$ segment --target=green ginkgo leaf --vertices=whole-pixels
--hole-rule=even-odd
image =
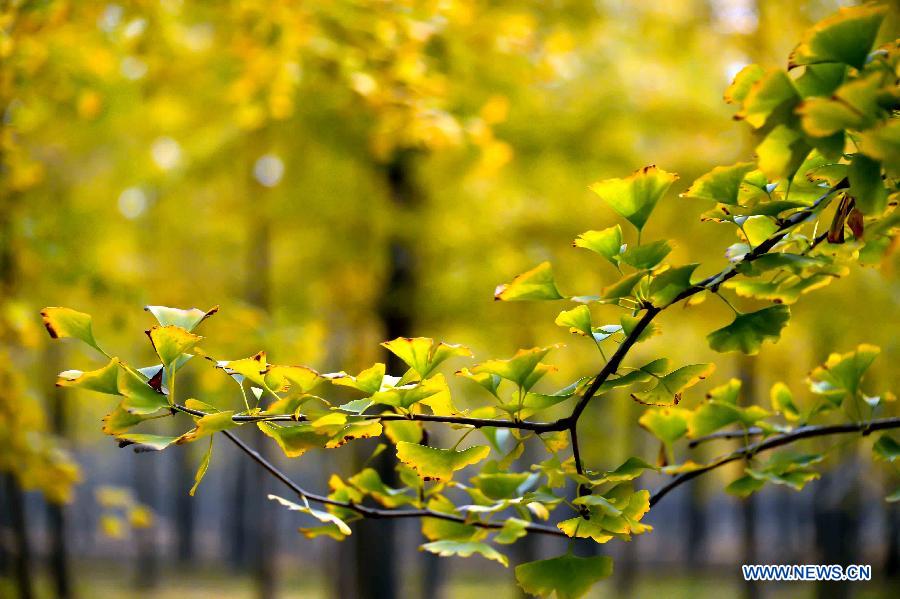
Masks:
[[[499,285],[495,291],[495,300],[508,301],[537,300],[551,300],[564,299],[557,288],[554,278],[551,263],[543,262],[534,268],[515,277],[511,283]]]
[[[711,333],[707,337],[710,347],[716,351],[721,352],[740,351],[746,354],[755,355],[759,350],[762,343],[767,340],[776,341],[780,338],[781,331],[787,324],[790,318],[790,308],[782,304],[767,307],[755,312],[737,315],[732,323]]]
[[[156,319],[160,326],[164,327],[169,326],[175,326],[180,327],[191,333],[202,321],[218,312],[220,306],[215,306],[205,312],[196,308],[192,308],[187,310],[162,306],[145,306],[145,310],[151,313]]]
[[[648,274],[647,271],[639,271],[623,277],[618,281],[602,290],[602,299],[609,301],[618,299],[630,296],[636,285]]]
[[[206,474],[209,468],[212,454],[214,437],[210,436],[210,442],[207,449],[195,474],[195,480],[193,485],[189,491],[189,495],[193,497]]]
[[[809,378],[812,392],[823,395],[835,404],[839,404],[845,397],[855,397],[860,391],[861,382],[864,375],[880,352],[880,347],[868,344],[861,344],[854,351],[842,354],[834,353],[830,355],[825,363],[812,371]]]
[[[412,338],[400,337],[391,341],[380,344],[399,357],[424,380],[436,367],[451,357],[471,357],[472,353],[470,349],[464,346],[460,345],[437,342],[433,339],[424,337]]]
[[[849,7],[842,7],[838,13],[821,21],[805,32],[799,45],[794,49],[789,58],[789,68],[804,65],[839,62],[860,69],[864,66],[867,57],[874,43],[882,21],[887,11],[887,5],[868,4],[863,6]]]
[[[486,458],[490,452],[490,448],[486,446],[475,446],[459,451],[451,449],[434,448],[427,446],[403,442],[399,442],[396,447],[398,459],[412,468],[424,479],[445,481],[452,478],[453,473],[468,466],[479,462]]]
[[[621,255],[621,261],[639,270],[645,270],[655,268],[672,251],[672,247],[668,241],[663,240],[647,244],[628,247]]]
[[[681,367],[663,376],[656,378],[656,384],[649,390],[631,394],[632,398],[642,404],[656,406],[669,406],[678,404],[684,390],[697,384],[708,377],[715,369],[715,364],[695,364]]]
[[[746,175],[757,167],[751,162],[742,162],[729,166],[719,166],[694,181],[688,190],[680,195],[681,197],[711,200],[721,204],[733,206],[738,204],[738,197],[742,183]]]
[[[857,153],[852,157],[849,173],[850,191],[856,202],[856,206],[864,215],[878,215],[884,212],[887,205],[888,193],[883,181],[881,173],[882,169],[880,163],[862,154]]]
[[[744,98],[742,110],[738,112],[735,118],[744,119],[749,124],[756,129],[763,127],[773,114],[786,118],[791,114],[793,106],[797,104],[801,99],[793,83],[787,73],[781,69],[773,68],[766,71],[764,75],[754,82]]]
[[[183,354],[187,352],[197,344],[202,338],[179,326],[173,325],[155,326],[146,332],[156,352],[164,366],[169,367]]]
[[[673,301],[683,292],[691,287],[691,277],[699,265],[697,263],[669,269],[653,278],[649,288],[650,296],[650,300],[653,305],[659,307],[664,307],[668,305]]]
[[[834,94],[827,97],[815,97],[806,99],[797,109],[804,130],[811,136],[820,138],[840,133],[847,129],[859,130],[873,126],[884,111],[879,104],[882,77],[877,72],[869,76],[851,81],[840,87]]]
[[[746,97],[753,85],[765,75],[765,69],[757,64],[751,64],[742,68],[735,76],[732,82],[724,93],[724,97],[725,102],[731,104],[742,103]]]
[[[900,444],[894,438],[887,434],[883,434],[873,445],[873,450],[874,454],[878,459],[890,462],[900,459]]]
[[[382,363],[376,363],[375,365],[362,371],[356,376],[352,376],[342,372],[333,374],[323,375],[332,381],[335,385],[352,387],[368,395],[376,393],[382,388],[385,377],[385,365]]]
[[[477,541],[440,540],[423,544],[420,549],[443,557],[456,555],[462,557],[469,557],[475,553],[479,554],[487,559],[499,562],[505,566],[509,566],[507,557],[486,543]]]
[[[121,395],[118,388],[119,358],[112,358],[107,365],[99,369],[91,371],[69,370],[59,373],[56,385],[60,387],[74,387],[106,394]]]
[[[555,593],[556,599],[577,599],[586,595],[593,585],[611,575],[613,570],[613,559],[607,556],[580,557],[568,554],[554,558],[524,563],[514,568],[518,584],[527,594],[548,597]]]
[[[570,310],[565,310],[559,313],[554,322],[557,326],[568,327],[571,333],[587,336],[592,336],[592,322],[590,309],[584,305],[580,305]]]
[[[168,397],[159,392],[129,368],[120,368],[117,379],[118,393],[124,397],[120,405],[127,411],[134,414],[151,414],[169,406]]]
[[[352,531],[346,523],[339,517],[329,512],[314,509],[306,505],[301,505],[274,495],[269,494],[268,498],[277,502],[292,511],[296,511],[307,514],[326,524],[331,524],[337,527],[340,532],[345,535],[350,535]]]
[[[620,225],[616,225],[602,230],[593,230],[582,233],[573,243],[574,246],[584,248],[594,252],[601,256],[614,265],[617,265],[622,246],[622,231]]]
[[[691,413],[681,408],[667,408],[653,409],[646,411],[638,420],[639,424],[664,443],[670,445],[687,434],[689,421]]]
[[[812,148],[800,133],[793,129],[784,125],[779,125],[772,129],[756,148],[759,169],[769,180],[775,180],[783,178],[792,178]]]
[[[604,180],[593,184],[590,188],[594,192],[619,214],[626,219],[640,231],[643,227],[658,202],[668,190],[674,181],[678,179],[678,175],[661,170],[651,165],[634,172],[631,176],[621,179],[617,178]]]
[[[72,309],[63,307],[46,307],[41,312],[43,323],[51,338],[76,338],[103,353],[95,340],[92,330],[92,317],[88,314],[76,311]]]
[[[772,387],[770,391],[770,401],[773,410],[782,414],[787,421],[794,422],[798,421],[801,417],[800,411],[795,404],[793,399],[793,395],[787,385],[781,382],[777,382]]]
[[[486,361],[473,367],[470,372],[475,375],[486,374],[495,375],[512,382],[527,391],[545,374],[552,368],[539,362],[553,349],[560,347],[560,345],[548,346],[550,347],[523,349],[519,350],[511,359],[494,359]]]
[[[183,444],[192,442],[204,437],[238,426],[238,423],[233,421],[234,411],[224,411],[216,413],[208,414],[195,420],[195,428],[183,434],[177,439],[176,444]]]

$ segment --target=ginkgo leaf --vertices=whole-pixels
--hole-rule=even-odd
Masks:
[[[812,148],[800,133],[793,129],[784,125],[779,125],[772,129],[756,148],[759,170],[767,177],[772,180],[784,178],[792,178]]]
[[[637,170],[629,177],[622,179],[614,178],[595,183],[589,188],[595,193],[619,214],[626,219],[640,231],[643,227],[658,202],[667,191],[674,181],[678,179],[678,175],[661,170],[653,165]]]
[[[569,554],[559,557],[520,564],[515,569],[516,578],[519,586],[527,593],[544,597],[548,597],[555,593],[556,599],[577,599],[584,596],[594,584],[610,576],[613,570],[613,559],[607,556],[580,557]]]
[[[765,241],[774,233],[778,230],[778,226],[773,219],[767,216],[760,215],[756,215],[743,219],[739,222],[742,231],[745,235],[751,247],[756,247]]]
[[[151,313],[156,319],[160,326],[164,327],[169,326],[175,326],[180,327],[191,333],[202,321],[218,312],[220,306],[215,306],[205,312],[196,308],[192,308],[187,310],[162,306],[154,306],[145,306],[145,310]]]
[[[656,383],[651,389],[641,392],[631,394],[632,398],[645,405],[664,406],[676,405],[680,401],[682,392],[707,378],[715,369],[715,364],[694,364],[679,368],[657,379]]]
[[[602,294],[603,300],[614,300],[630,296],[635,286],[647,275],[647,271],[638,271],[622,278],[615,283],[603,289]]]
[[[539,364],[548,352],[561,346],[555,345],[549,347],[526,349],[519,350],[511,359],[497,359],[489,360],[475,366],[471,370],[472,375],[485,374],[496,375],[512,382],[527,391],[548,371],[546,365]]]
[[[597,479],[592,481],[593,485],[598,485],[612,482],[616,483],[630,481],[642,475],[644,471],[649,470],[657,471],[658,468],[637,457],[631,457],[615,469],[607,472]]]
[[[738,197],[742,182],[747,174],[756,168],[752,162],[742,162],[729,166],[719,166],[694,181],[688,190],[680,195],[681,197],[711,200],[721,204],[733,206],[738,204]]]
[[[557,288],[550,262],[543,262],[534,268],[515,277],[511,283],[499,285],[495,291],[495,300],[508,301],[535,300],[551,300],[564,299]]]
[[[290,391],[295,394],[304,394],[309,392],[326,378],[315,370],[306,366],[269,365],[264,376],[264,381],[269,388],[278,391],[285,392]]]
[[[755,355],[759,350],[762,343],[767,340],[776,341],[780,338],[781,331],[787,324],[790,318],[790,307],[783,305],[776,305],[767,307],[755,312],[736,315],[732,323],[711,333],[706,337],[711,348],[719,352],[740,351],[746,354]]]
[[[409,384],[396,387],[387,387],[375,393],[369,398],[371,404],[381,404],[406,409],[439,393],[446,393],[449,397],[449,389],[445,379],[442,374],[438,375],[415,384]]]
[[[794,49],[789,58],[789,68],[804,65],[821,63],[838,62],[860,69],[864,66],[867,57],[875,41],[879,28],[887,10],[887,6],[874,4],[860,6],[839,8],[839,12],[821,21],[805,32],[798,46]]]
[[[441,363],[454,356],[463,357],[472,357],[472,352],[466,346],[437,342],[433,339],[424,337],[412,338],[399,337],[393,340],[380,344],[399,357],[424,380]]]
[[[267,387],[264,376],[268,366],[265,351],[261,351],[256,354],[248,358],[220,363],[224,370],[229,374],[237,374],[263,388]]]
[[[751,64],[742,68],[735,76],[732,82],[726,90],[724,94],[724,99],[726,103],[742,103],[746,97],[754,83],[760,79],[765,75],[765,69],[757,64]]]
[[[170,368],[175,360],[195,346],[203,338],[189,332],[185,329],[175,325],[155,326],[146,332],[153,346],[163,365]]]
[[[782,414],[787,421],[794,422],[799,420],[801,416],[800,412],[793,400],[793,395],[788,387],[783,382],[778,382],[773,385],[770,391],[770,401],[773,410]]]
[[[470,557],[472,554],[477,553],[490,560],[496,561],[508,567],[508,561],[507,557],[486,543],[482,542],[474,541],[440,540],[423,544],[419,549],[442,556],[450,556],[457,555],[461,557]]]
[[[814,97],[806,99],[797,109],[804,131],[812,137],[820,138],[842,133],[846,129],[864,129],[873,126],[884,112],[878,101],[880,94],[882,77],[878,74],[874,73],[869,76],[851,81],[841,86],[834,94],[827,97]]]
[[[124,432],[145,421],[156,418],[157,414],[133,414],[121,406],[118,406],[111,412],[102,418],[103,423],[102,432],[108,435],[117,436]]]
[[[881,176],[881,165],[876,161],[862,154],[857,153],[852,157],[849,173],[850,191],[856,202],[856,207],[865,215],[878,215],[884,212],[887,205],[887,198],[888,194]]]
[[[647,244],[627,247],[620,257],[621,261],[639,270],[646,270],[654,268],[659,265],[666,256],[672,251],[672,247],[666,239]]]
[[[135,451],[160,451],[170,446],[176,441],[177,437],[153,434],[133,433],[127,433],[116,436],[120,443],[136,445]]]
[[[120,368],[117,380],[118,392],[125,397],[121,403],[122,407],[133,414],[150,414],[169,407],[168,397],[158,391],[128,368]]]
[[[305,452],[311,449],[324,447],[328,437],[321,435],[308,422],[290,426],[279,426],[273,423],[265,422],[260,422],[256,424],[262,432],[276,441],[287,457],[293,458],[302,456]]]
[[[445,481],[450,479],[454,472],[481,461],[487,457],[490,452],[490,448],[486,446],[475,446],[459,451],[451,449],[436,448],[404,442],[400,442],[396,446],[398,459],[414,469],[423,478],[430,480],[436,480]]]
[[[748,124],[757,129],[761,128],[774,113],[789,115],[794,107],[801,99],[793,83],[787,73],[781,69],[773,68],[766,71],[764,75],[754,82],[744,98],[742,110],[738,112],[735,118],[746,120]]]
[[[238,423],[233,421],[234,411],[224,411],[216,413],[208,414],[195,420],[195,428],[183,434],[177,439],[176,444],[183,444],[193,442],[200,438],[238,426]]]
[[[615,266],[618,262],[619,255],[622,250],[622,231],[619,225],[614,226],[601,230],[593,230],[587,231],[578,236],[573,244],[576,247],[580,247],[594,252],[601,256]]]
[[[326,374],[325,377],[331,380],[333,384],[341,386],[348,386],[356,389],[368,395],[372,395],[381,389],[385,378],[385,365],[382,363],[377,363],[369,368],[364,370],[354,377],[342,372],[334,374]]]
[[[195,474],[195,480],[193,485],[189,491],[189,495],[193,497],[206,474],[210,465],[213,447],[213,443],[214,437],[210,436],[210,442],[207,449]]]
[[[528,521],[514,517],[510,517],[505,520],[500,531],[493,539],[496,542],[502,544],[511,544],[515,542],[520,538],[526,536],[527,532]]]
[[[580,305],[570,310],[565,310],[559,313],[554,322],[557,326],[568,327],[570,332],[586,336],[592,335],[592,322],[590,309],[584,305]]]
[[[873,445],[873,450],[875,457],[881,460],[889,462],[893,462],[900,459],[900,444],[894,438],[887,434],[883,434],[879,438]]]
[[[349,479],[348,482],[365,494],[370,496],[385,507],[392,508],[396,508],[408,504],[415,503],[416,499],[407,493],[407,489],[395,489],[388,486],[383,482],[377,471],[371,468],[366,468],[361,471]]]
[[[659,307],[663,307],[668,305],[673,301],[683,292],[691,287],[691,277],[699,265],[697,264],[691,264],[680,267],[671,268],[660,274],[654,277],[650,284],[650,300],[653,305]]]
[[[673,443],[687,434],[690,412],[681,408],[669,408],[653,409],[646,411],[638,420],[639,424],[667,445]]]
[[[860,344],[855,351],[842,354],[832,353],[824,364],[814,369],[810,374],[810,385],[813,392],[825,396],[834,403],[839,403],[845,397],[854,397],[860,392],[860,388],[863,377],[880,352],[880,347],[868,344]]]
[[[352,531],[346,523],[340,518],[330,512],[314,509],[306,505],[301,505],[269,493],[268,498],[277,502],[292,511],[296,511],[307,514],[326,524],[334,524],[343,535],[350,535]]]
[[[745,475],[733,481],[728,485],[726,486],[725,491],[738,497],[745,498],[749,496],[760,489],[765,485],[765,481],[753,477],[748,475]]]
[[[72,309],[63,307],[46,307],[41,312],[43,323],[51,338],[76,338],[103,353],[95,340],[92,329],[92,317],[88,314],[76,311]]]
[[[120,395],[118,388],[118,372],[120,367],[118,358],[112,358],[107,365],[99,369],[91,371],[69,370],[59,373],[56,385],[60,387],[74,387],[106,394]]]

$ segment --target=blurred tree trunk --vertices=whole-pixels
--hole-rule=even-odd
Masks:
[[[757,513],[758,509],[756,495],[751,495],[741,502],[742,534],[742,563],[747,564],[754,564],[759,563],[757,559],[757,528],[758,522]],[[743,405],[751,405],[758,402],[758,376],[755,358],[751,356],[741,355],[739,366],[739,374],[742,385],[742,399]],[[748,599],[756,599],[761,596],[759,586],[756,581],[744,581],[744,596]]]
[[[50,569],[55,595],[60,599],[69,599],[74,596],[71,578],[68,553],[66,508],[63,504],[47,503]],[[68,430],[66,410],[62,390],[54,384],[57,373],[63,370],[61,366],[61,346],[57,344],[50,344],[46,348],[44,358],[47,386],[48,413],[52,432],[61,438],[66,438]]]
[[[27,531],[24,494],[17,480],[14,475],[8,473],[4,475],[4,487],[6,498],[4,510],[7,514],[8,521],[3,524],[8,524],[8,529],[4,531],[4,537],[12,539],[12,544],[10,548],[9,573],[10,578],[15,581],[20,599],[30,599],[34,596],[32,586],[31,551]]]
[[[900,596],[900,511],[896,503],[885,503],[885,554],[883,565],[883,569],[885,596]],[[886,481],[885,487],[888,488],[892,481]]]
[[[398,596],[398,589],[395,554],[395,522],[391,520],[364,520],[359,523],[354,546],[356,558],[356,590],[358,599],[389,599]],[[410,335],[413,329],[415,293],[418,285],[416,273],[416,257],[405,231],[394,231],[388,242],[388,262],[385,285],[378,308],[378,314],[386,340]],[[420,203],[420,192],[414,180],[413,164],[415,152],[398,152],[385,167],[385,181],[392,207],[400,216],[396,221],[404,221],[403,212],[415,209]],[[392,451],[384,451],[371,464],[387,485],[397,485],[395,469],[396,459]],[[431,580],[423,580],[424,597],[435,597],[438,586],[436,582],[440,577],[439,564],[424,561],[420,571],[430,570]],[[391,353],[386,358],[387,372],[399,374],[406,370],[406,365]],[[358,455],[358,461],[365,460],[368,456]],[[359,450],[366,451],[364,445],[358,445]]]
[[[854,456],[848,451],[838,451],[839,466],[818,481],[813,503],[816,546],[819,550],[818,563],[847,565],[861,562],[859,550],[860,508],[858,465]],[[843,599],[851,596],[853,584],[847,581],[821,581],[816,584],[816,597],[823,599]]]
[[[134,530],[137,546],[134,584],[139,589],[145,590],[157,587],[160,579],[160,568],[157,542],[159,524],[158,519],[149,527]],[[158,473],[158,465],[159,452],[132,453],[133,460],[131,467],[134,477],[135,494],[138,501],[146,505],[155,511],[158,505],[158,491],[160,483]]]
[[[269,198],[271,192],[253,179],[254,164],[264,152],[254,150],[265,147],[265,132],[261,132],[257,140],[258,145],[254,148],[252,143],[248,166],[249,189],[247,222],[248,226],[246,277],[246,299],[248,303],[269,315],[272,307],[271,290],[271,221]],[[270,480],[267,471],[253,466],[249,479],[251,491],[243,518],[250,517],[251,521],[244,520],[244,525],[249,525],[248,532],[252,550],[253,568],[257,586],[257,596],[261,599],[272,599],[276,596],[278,540],[273,504],[267,498]],[[254,448],[267,460],[274,460],[273,449],[276,445],[261,434],[254,434],[253,439]]]
[[[194,507],[195,498],[190,496],[189,489],[194,485],[194,476],[197,465],[192,460],[193,455],[192,444],[187,444],[177,448],[173,453],[175,476],[176,481],[173,502],[175,520],[176,554],[180,564],[189,565],[193,563],[195,558],[194,547],[195,528]],[[186,373],[179,378],[179,387],[183,393],[182,397],[195,397],[192,377]],[[184,429],[179,428],[172,434],[180,434]]]

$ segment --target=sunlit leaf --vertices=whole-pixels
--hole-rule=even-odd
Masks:
[[[590,188],[618,213],[629,221],[639,230],[643,229],[644,225],[658,202],[677,178],[676,174],[666,172],[652,165],[640,169],[625,179],[609,179],[592,184]]]
[[[757,64],[751,64],[742,68],[736,75],[733,81],[726,90],[724,94],[724,100],[728,103],[742,103],[753,85],[765,75],[765,69]]]
[[[857,68],[862,68],[871,49],[887,9],[884,5],[869,4],[861,6],[841,8],[838,13],[821,21],[805,32],[799,45],[794,49],[789,58],[789,68],[811,64],[837,62]]]
[[[787,421],[795,422],[800,419],[800,412],[793,400],[793,395],[788,387],[783,382],[778,382],[773,385],[770,391],[770,399],[773,410],[782,414]]]
[[[783,113],[789,113],[794,105],[800,101],[800,97],[788,74],[780,69],[774,68],[768,70],[763,76],[753,83],[748,92],[744,98],[742,110],[737,113],[736,118],[744,119],[752,126],[757,129],[762,127],[776,111]]]
[[[659,265],[672,250],[670,243],[665,240],[660,240],[649,244],[630,246],[620,256],[621,261],[637,269],[642,270],[651,269]]]
[[[194,496],[202,480],[205,476],[208,470],[210,463],[212,454],[214,437],[210,437],[210,442],[208,447],[195,474],[195,481],[189,492],[189,496]]]
[[[96,370],[84,372],[79,370],[70,370],[59,373],[56,385],[60,387],[74,387],[106,394],[119,395],[118,384],[119,359],[113,357],[108,364],[102,368]]]
[[[555,300],[564,298],[558,290],[553,276],[552,265],[548,262],[543,262],[534,268],[515,277],[511,283],[499,285],[495,291],[495,299],[505,301],[534,300]]]
[[[684,390],[693,386],[705,379],[715,370],[715,364],[694,364],[679,368],[663,376],[657,378],[656,383],[651,389],[636,393],[632,393],[631,397],[642,404],[658,406],[668,406],[678,404]]]
[[[671,268],[660,274],[654,277],[650,285],[650,300],[653,305],[659,307],[663,307],[668,305],[673,301],[683,292],[691,287],[691,277],[699,264],[690,264],[681,267]]]
[[[202,321],[218,312],[219,307],[215,306],[205,312],[196,308],[192,308],[187,310],[162,306],[146,306],[145,310],[150,312],[154,316],[161,327],[176,326],[190,332],[199,325]]]
[[[181,327],[172,325],[166,326],[154,326],[146,332],[153,346],[163,365],[170,367],[183,354],[187,352],[197,344],[202,338],[189,332]]]
[[[156,390],[132,371],[126,368],[119,368],[117,382],[119,393],[124,396],[121,404],[124,409],[135,414],[150,414],[169,407],[168,397]]]
[[[639,424],[667,445],[673,443],[687,434],[690,412],[680,408],[662,408],[647,410],[639,419]]]
[[[556,345],[548,347],[527,349],[520,349],[511,359],[497,359],[489,360],[477,365],[471,369],[471,373],[476,375],[483,374],[495,375],[512,382],[527,391],[548,371],[546,365],[539,364],[549,351],[562,346]]]
[[[404,442],[399,442],[396,447],[398,459],[405,464],[415,469],[420,476],[428,480],[438,480],[445,481],[450,479],[454,472],[481,461],[490,453],[490,448],[486,446],[476,446],[460,451],[449,449],[436,448]]]
[[[95,340],[92,329],[92,317],[88,314],[63,307],[46,307],[41,312],[43,322],[51,338],[76,338],[103,353]]]
[[[813,392],[824,396],[837,405],[846,397],[855,397],[860,391],[861,382],[864,375],[880,352],[880,348],[867,344],[860,344],[855,351],[842,354],[832,353],[824,364],[814,369],[810,375],[810,385]]]
[[[850,191],[856,201],[856,207],[863,213],[867,215],[878,215],[884,212],[887,205],[887,191],[882,180],[881,165],[876,161],[862,154],[857,154],[852,157],[849,173]]]
[[[573,246],[584,248],[594,252],[603,257],[613,265],[617,265],[622,246],[622,233],[620,225],[616,225],[602,230],[595,230],[587,231],[578,236],[574,242]]]
[[[722,166],[716,167],[711,171],[697,179],[686,192],[682,193],[681,197],[709,200],[728,205],[737,205],[740,188],[745,176],[756,168],[752,162],[742,162],[729,166]]]
[[[465,357],[471,357],[473,352],[464,346],[437,342],[430,338],[406,338],[400,337],[391,341],[380,344],[399,357],[424,380],[436,367],[446,360],[454,356]]]
[[[332,524],[336,526],[343,535],[351,535],[351,530],[347,524],[340,518],[328,512],[310,508],[308,505],[301,505],[282,498],[278,496],[270,494],[268,498],[277,502],[292,511],[298,511],[309,515],[326,524]]]
[[[421,546],[421,549],[441,556],[451,556],[456,555],[462,557],[470,557],[473,553],[477,553],[490,560],[496,561],[508,567],[508,558],[486,543],[474,541],[441,540],[427,543]]]

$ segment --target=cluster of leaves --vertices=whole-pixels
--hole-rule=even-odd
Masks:
[[[697,279],[698,264],[677,265],[666,262],[672,248],[668,239],[642,243],[641,234],[653,211],[679,177],[650,165],[625,178],[598,182],[590,188],[637,231],[632,243],[621,226],[583,232],[574,242],[613,265],[618,277],[596,295],[565,296],[546,262],[497,288],[498,301],[569,300],[576,305],[561,311],[555,323],[592,341],[604,363],[598,374],[579,378],[557,391],[540,391],[543,377],[555,369],[543,361],[556,346],[522,349],[509,359],[487,359],[456,372],[483,392],[483,406],[458,409],[440,366],[446,361],[472,358],[468,348],[424,338],[397,338],[382,345],[409,367],[404,373],[388,373],[381,362],[356,374],[321,373],[306,366],[270,364],[264,352],[238,360],[219,360],[201,348],[197,327],[217,311],[148,306],[157,323],[146,332],[158,360],[148,367],[134,367],[103,350],[94,337],[91,316],[66,308],[46,308],[42,318],[52,337],[76,337],[104,355],[109,362],[97,370],[62,372],[58,384],[117,396],[118,405],[104,420],[104,431],[124,444],[151,451],[208,438],[209,448],[196,475],[198,485],[209,466],[217,433],[242,445],[229,429],[253,423],[291,458],[373,436],[382,439],[373,452],[394,451],[401,488],[389,487],[371,467],[347,477],[331,475],[327,497],[290,485],[300,502],[272,496],[278,502],[317,521],[301,533],[344,539],[355,520],[367,517],[421,517],[425,550],[441,555],[480,556],[508,565],[500,549],[531,532],[597,541],[626,540],[651,530],[642,520],[661,495],[634,486],[647,471],[680,477],[744,458],[746,473],[727,488],[744,497],[769,482],[799,489],[819,475],[813,468],[825,454],[782,452],[762,463],[755,454],[811,436],[900,428],[900,419],[881,417],[893,395],[868,396],[861,381],[879,350],[866,344],[847,354],[836,354],[809,376],[810,401],[800,401],[784,383],[772,387],[770,407],[741,402],[739,380],[719,385],[691,407],[684,394],[712,375],[713,364],[674,364],[662,357],[644,364],[625,363],[630,349],[659,332],[654,317],[674,303],[697,304],[712,293],[730,305],[735,316],[707,336],[712,351],[756,354],[764,342],[778,340],[799,297],[848,273],[851,263],[875,263],[893,246],[898,222],[897,75],[900,59],[896,40],[872,51],[886,8],[870,5],[844,10],[811,29],[792,55],[788,71],[746,67],[725,94],[760,137],[755,161],[717,168],[695,181],[681,196],[715,204],[702,218],[733,227],[739,241],[725,251],[730,264],[716,274]],[[582,464],[577,439],[578,421],[591,400],[622,391],[647,408],[638,422],[661,441],[660,459],[654,465],[635,455],[612,470],[593,470]],[[519,586],[531,594],[578,597],[613,570],[609,557],[581,558],[570,554],[517,566]],[[199,399],[177,399],[177,373],[194,357],[203,358],[235,383],[241,400],[226,411]],[[686,438],[696,444],[711,435],[745,438],[746,447],[706,463],[676,460],[676,444]],[[193,418],[190,428],[176,437],[136,431],[148,421],[181,413]],[[521,473],[511,468],[529,440],[537,441],[548,455]],[[459,435],[452,447],[431,446],[425,427],[441,422]],[[900,446],[891,436],[881,436],[874,445],[875,457],[894,462]],[[565,405],[569,415],[555,420],[533,421]],[[594,321],[600,307],[619,311],[615,319]],[[463,481],[461,471],[476,464],[479,472]],[[481,444],[463,443],[475,431],[484,436]],[[753,309],[741,312],[734,303],[755,301]],[[817,424],[825,419],[842,421],[839,427]],[[555,526],[544,525],[558,509]]]

